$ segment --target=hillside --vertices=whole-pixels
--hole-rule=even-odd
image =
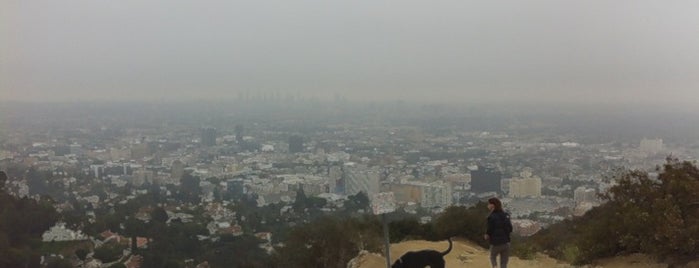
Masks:
[[[455,239],[452,252],[444,257],[447,263],[447,267],[490,267],[488,251],[468,241],[456,240]],[[660,264],[651,260],[645,256],[639,254],[635,255],[618,257],[595,261],[593,267],[616,268],[628,267],[649,268],[662,268],[669,267],[665,264]],[[432,242],[419,240],[391,244],[391,254],[392,262],[403,254],[408,251],[415,251],[425,249],[434,249],[440,251],[445,250],[448,246],[448,242]],[[575,267],[568,264],[551,258],[542,254],[538,254],[536,258],[532,260],[523,260],[515,257],[511,257],[509,267],[524,268],[557,267]],[[363,252],[356,258],[351,261],[348,267],[355,268],[385,268],[385,260],[383,256],[378,254]],[[690,267],[699,267],[699,265],[695,264]]]

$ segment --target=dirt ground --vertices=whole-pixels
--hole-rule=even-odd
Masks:
[[[446,267],[490,267],[488,252],[476,245],[467,241],[461,241],[455,240],[453,244],[453,249],[449,254],[445,256]],[[425,249],[433,249],[439,251],[444,251],[448,246],[448,242],[411,241],[407,241],[391,245],[391,261],[392,263],[403,254],[409,251],[415,251]],[[523,260],[516,258],[510,258],[508,267],[538,268],[543,267],[569,267],[569,265],[559,262],[549,257],[543,255],[539,255],[533,260]],[[386,262],[384,257],[377,254],[369,254],[364,256],[359,262],[361,268],[386,268]]]
[[[490,267],[489,256],[486,250],[468,241],[455,240],[452,251],[445,257],[446,267]],[[639,254],[617,257],[595,261],[593,265],[587,267],[618,268],[633,267],[638,268],[665,268],[669,266],[655,262],[646,256]],[[433,249],[439,251],[444,251],[448,246],[448,242],[433,242],[417,240],[403,242],[391,245],[391,264],[403,254],[409,251],[415,251],[425,249]],[[574,267],[566,263],[551,258],[540,253],[534,260],[523,260],[511,256],[508,267],[515,268],[539,268],[546,267],[557,268]],[[386,263],[385,258],[378,254],[371,253],[360,256],[357,260],[359,265],[358,268],[386,268]]]

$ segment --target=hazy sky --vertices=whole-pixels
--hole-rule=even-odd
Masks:
[[[351,99],[376,100],[484,101],[551,100],[652,102],[659,100],[699,104],[699,1],[413,1],[409,0],[391,1],[310,1],[290,0],[222,1],[132,0],[46,1],[2,0],[0,4],[0,100],[132,100],[235,99],[241,91],[259,91],[330,98],[339,93]]]

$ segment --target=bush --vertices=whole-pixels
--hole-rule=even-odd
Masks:
[[[413,218],[405,219],[391,221],[389,224],[389,231],[390,241],[394,243],[412,239],[424,239],[425,237],[430,235],[431,225],[421,225],[418,220]]]
[[[49,268],[72,268],[73,266],[71,262],[65,259],[57,259],[50,261],[46,267]]]
[[[285,246],[278,249],[279,254],[276,258],[282,267],[345,267],[348,261],[356,256],[361,249],[376,252],[382,250],[382,237],[381,224],[375,216],[367,216],[362,218],[350,218],[322,217],[306,225],[294,228],[285,242]]]
[[[436,232],[437,236],[440,240],[456,236],[463,237],[485,248],[489,246],[487,241],[483,239],[486,229],[486,220],[489,214],[489,211],[485,202],[480,202],[472,207],[454,206],[449,207],[435,219],[433,228]]]
[[[76,255],[79,259],[84,261],[86,257],[89,252],[85,249],[81,248],[79,250],[78,248],[75,252]]]
[[[584,261],[581,257],[581,253],[580,249],[576,246],[571,244],[566,244],[561,248],[563,260],[574,264],[578,264]]]
[[[694,258],[699,250],[699,179],[699,169],[692,163],[679,161],[675,159],[668,159],[657,179],[651,178],[646,172],[630,171],[620,174],[617,179],[617,185],[601,196],[607,203],[591,210],[582,217],[555,224],[531,237],[528,241],[543,249],[552,256],[576,263],[587,263],[595,259],[613,256],[626,253],[643,253],[661,259],[670,259],[680,264]]]
[[[522,242],[523,239],[519,237],[513,237],[511,245],[512,245],[511,252],[512,255],[524,260],[531,260],[535,258],[537,253],[539,250],[535,244]]]
[[[104,263],[112,262],[118,260],[122,256],[124,248],[114,243],[109,243],[95,249],[93,257],[100,260]]]

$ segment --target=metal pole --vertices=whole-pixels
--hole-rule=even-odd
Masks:
[[[389,232],[388,226],[388,222],[385,212],[383,215],[382,213],[383,229],[384,233],[385,245],[386,267],[389,268],[391,267],[390,249]]]

